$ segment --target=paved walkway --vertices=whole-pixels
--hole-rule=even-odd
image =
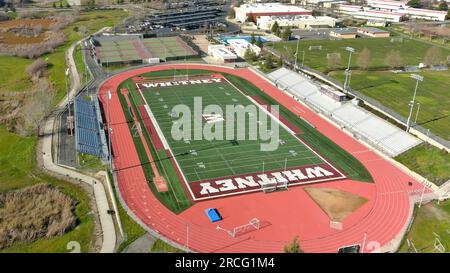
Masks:
[[[63,175],[70,178],[84,182],[92,187],[100,221],[100,225],[102,230],[102,246],[100,252],[105,253],[111,253],[115,251],[116,239],[116,233],[113,218],[108,212],[110,208],[108,203],[107,194],[103,185],[100,181],[94,178],[78,172],[72,169],[62,167],[54,163],[52,153],[53,126],[56,121],[55,115],[52,115],[43,122],[44,126],[41,133],[42,149],[42,156],[44,168],[49,171]],[[66,54],[66,61],[70,68],[73,80],[69,94],[70,99],[74,98],[80,86],[80,78],[73,57],[73,53],[77,45],[83,41],[80,41],[71,45]],[[67,97],[65,97],[58,105],[55,113],[67,105]]]
[[[149,253],[151,248],[157,239],[157,238],[148,233],[146,233],[137,239],[126,248],[122,253]]]

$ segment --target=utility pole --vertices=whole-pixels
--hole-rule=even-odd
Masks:
[[[416,80],[416,83],[413,95],[413,98],[411,102],[410,103],[410,109],[407,121],[406,132],[409,132],[411,125],[411,121],[413,109],[415,102],[417,92],[418,88],[419,82],[423,81],[424,77],[416,74],[411,74],[410,77],[411,78]]]

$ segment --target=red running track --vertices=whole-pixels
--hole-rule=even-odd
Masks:
[[[298,235],[303,249],[307,252],[336,252],[339,247],[356,243],[361,244],[366,233],[366,253],[376,244],[384,246],[396,237],[404,228],[408,218],[410,207],[409,192],[422,189],[422,185],[378,155],[281,91],[262,77],[250,70],[200,64],[189,64],[189,69],[202,69],[230,73],[248,80],[295,113],[301,112],[302,117],[317,127],[319,131],[331,139],[362,162],[374,178],[375,183],[344,180],[309,185],[309,187],[318,187],[335,188],[359,195],[369,199],[366,203],[343,221],[343,230],[339,231],[330,228],[329,218],[309,197],[301,186],[292,187],[287,191],[277,192],[269,194],[255,193],[199,202],[179,215],[174,214],[159,202],[149,189],[123,112],[116,92],[120,83],[127,79],[147,72],[177,68],[186,70],[186,64],[178,65],[163,65],[141,68],[110,77],[100,88],[100,101],[106,102],[107,90],[113,91],[111,102],[111,123],[113,128],[112,143],[114,153],[114,163],[119,191],[127,207],[148,227],[180,245],[186,245],[186,228],[189,224],[189,249],[199,252],[281,252],[284,246]],[[257,218],[264,223],[264,228],[247,233],[233,238],[224,232],[216,229],[217,224],[210,223],[204,213],[205,208],[216,207],[223,217],[220,226],[228,229],[247,223],[252,218]],[[408,181],[414,182],[408,187]]]

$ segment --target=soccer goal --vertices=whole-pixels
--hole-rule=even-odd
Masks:
[[[319,46],[309,46],[309,51],[316,50],[322,50],[322,45],[317,45]]]
[[[239,226],[236,227],[230,230],[223,228],[219,226],[216,227],[217,230],[221,230],[225,232],[229,235],[234,238],[238,236],[252,231],[259,230],[261,227],[261,223],[259,219],[255,218],[253,218],[246,224]]]
[[[181,75],[183,74],[177,75],[175,74],[173,78],[174,81],[184,81],[189,80],[189,75],[185,74]]]

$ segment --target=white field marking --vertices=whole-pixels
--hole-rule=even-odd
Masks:
[[[283,162],[285,158],[292,158],[292,160],[294,160],[299,161],[303,159],[307,159],[310,160],[315,158],[319,160],[317,157],[307,156],[306,157],[304,153],[300,152],[295,156],[291,154],[282,154],[275,156],[270,155],[270,159],[271,161],[275,161],[278,159],[282,159]],[[232,157],[234,156],[234,159],[230,159],[233,161],[238,161],[245,160],[248,162],[252,162],[255,160],[261,160],[259,159],[254,156],[239,156],[240,153],[227,153],[227,156]],[[209,158],[213,158],[217,156],[218,155],[211,155],[205,156],[201,155],[202,160],[206,160]],[[196,159],[194,158],[186,158],[180,161],[184,162],[188,162]],[[313,162],[313,164],[317,164],[324,163],[321,161],[319,162]],[[211,164],[222,164],[219,162],[215,163],[208,163]],[[269,155],[265,154],[264,156],[265,158]],[[245,154],[249,152],[244,153]]]
[[[175,163],[181,175],[182,175],[183,181],[188,189],[193,199],[194,200],[195,200],[195,196],[186,178],[184,173],[180,166],[176,157],[172,150],[160,128],[158,123],[156,122],[154,125],[160,138],[163,143],[164,147],[167,151],[167,148],[171,153]],[[154,116],[153,118],[152,113],[148,105],[148,103],[145,97],[139,88],[139,91],[144,100],[145,104],[145,108],[153,122]]]
[[[316,152],[308,145],[305,142],[295,135],[296,134],[278,119],[275,119],[275,117],[263,107],[249,96],[248,96],[241,92],[241,90],[239,89],[225,78],[226,83],[227,82],[237,90],[248,99],[261,108],[273,118],[280,124],[297,139],[305,146],[309,149],[326,163],[331,167],[338,173],[342,176],[340,178],[346,178],[346,176],[333,165],[329,162],[323,157]],[[335,178],[335,179],[339,179],[337,178]]]
[[[231,193],[205,197],[197,198],[193,197],[194,201],[198,201],[211,199],[220,198],[226,197],[234,195],[245,194],[253,192],[262,191],[261,187],[256,189],[243,191],[240,191]],[[337,180],[342,178],[338,177],[334,177],[332,178],[328,178],[311,181],[298,182],[290,183],[288,184],[289,188],[291,186],[307,184],[311,184],[329,181]],[[275,172],[278,170],[274,170],[270,172]]]

